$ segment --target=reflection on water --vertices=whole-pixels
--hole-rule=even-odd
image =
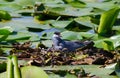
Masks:
[[[31,16],[23,16],[21,18],[13,18],[11,22],[15,23],[16,22],[18,27],[17,27],[15,30],[19,31],[20,28],[22,28],[22,30],[20,30],[20,31],[23,31],[24,32],[23,30],[27,24],[28,27],[31,26],[33,27],[37,25],[37,26],[41,26],[42,24],[39,23],[39,22],[34,20],[34,17]],[[42,32],[40,31],[40,32],[33,32],[33,33],[36,33],[40,38],[44,33],[48,33],[49,32],[61,31],[59,29],[56,29],[56,28],[51,28],[50,29],[49,28],[44,30],[44,31],[42,31]],[[94,30],[90,30],[88,31],[89,33],[95,33]],[[21,23],[22,23],[22,26],[21,26]],[[21,27],[19,28],[19,26],[21,26]],[[16,25],[16,24],[13,24]],[[19,24],[20,24],[20,25]],[[16,27],[16,26],[15,27]],[[26,27],[27,28],[27,27]],[[17,28],[18,28],[18,29]]]
[[[41,26],[41,24],[35,21],[34,18],[35,17],[29,16],[24,16],[20,18],[14,18],[11,20],[15,21],[19,21],[25,23],[33,23],[40,24]],[[41,32],[32,32],[38,34],[38,36],[40,36],[41,38],[42,34],[50,32],[61,31],[55,28],[50,28],[52,29],[47,29]]]
[[[58,31],[60,31],[60,30],[53,28],[49,29],[47,29],[41,32],[34,32],[37,33],[40,37],[45,33]]]
[[[34,21],[34,17],[30,16],[23,16],[19,18],[12,18],[13,21],[20,21],[29,22],[33,22]]]

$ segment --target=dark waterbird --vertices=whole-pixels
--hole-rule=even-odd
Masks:
[[[53,44],[52,49],[56,50],[61,51],[73,52],[80,48],[82,48],[86,46],[92,42],[88,41],[90,42],[86,41],[84,42],[78,41],[66,41],[61,38],[62,37],[60,33],[61,32],[54,32],[54,35],[52,37]]]

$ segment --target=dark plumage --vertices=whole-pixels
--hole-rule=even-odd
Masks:
[[[70,52],[75,51],[76,51],[76,49],[80,48],[84,46],[85,46],[82,42],[76,41],[66,41],[62,39],[61,38],[60,32],[55,32],[52,38],[53,44],[53,48],[56,50],[60,50],[61,51],[65,50]]]

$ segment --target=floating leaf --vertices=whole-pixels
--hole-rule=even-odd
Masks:
[[[47,32],[43,33],[41,39],[51,39],[54,33],[53,31],[51,32]]]
[[[9,35],[0,35],[0,42],[5,40],[8,36]]]
[[[91,18],[87,16],[85,17],[81,17],[74,19],[75,21],[83,26],[85,26],[89,28],[92,28],[96,25],[91,22]],[[81,26],[81,28],[82,28],[82,27]]]
[[[115,48],[119,47],[120,45],[120,35],[116,35],[109,38],[112,40],[112,41]]]
[[[6,11],[0,10],[0,20],[10,20],[11,18],[10,14]]]
[[[94,75],[104,78],[109,78],[107,77],[112,78],[118,78],[115,76],[108,75],[114,71],[114,70],[102,68],[99,67],[99,65],[80,65],[72,66],[66,65],[68,66],[59,66],[53,67],[53,68],[49,66],[45,67],[42,67],[42,69],[47,70],[57,70],[55,71],[59,70],[57,71],[62,70],[72,70],[82,68],[84,69],[86,73],[91,73],[89,74]],[[96,71],[96,69],[97,69],[97,70]],[[56,76],[56,78],[57,78],[57,77]]]
[[[28,40],[31,36],[25,33],[18,33],[15,35],[9,35],[7,39],[5,40],[10,41],[23,40]]]
[[[98,40],[98,35],[93,33],[85,32],[80,32],[79,34],[85,39],[87,39],[90,40],[88,39],[93,40]]]
[[[40,30],[50,29],[51,27],[47,24],[48,25],[43,25],[36,21],[34,21],[33,17],[25,17],[21,18],[14,18],[10,21],[4,22],[0,22],[0,26],[9,26],[13,28],[15,32],[16,31],[26,31],[28,29],[39,29],[37,30],[41,29]]]
[[[67,73],[68,74],[64,77],[67,78],[77,78],[77,76]]]
[[[13,0],[4,0],[10,2],[15,1]]]
[[[117,74],[118,78],[120,77],[120,60],[119,60],[116,65],[115,68],[115,73]]]
[[[7,26],[5,27],[0,28],[0,41],[4,41],[8,36],[9,35],[13,32],[13,29],[11,27]]]
[[[21,39],[23,43],[24,40],[35,41],[40,40],[39,36],[37,34],[29,32],[18,32],[18,33],[7,36],[9,37],[5,40],[8,41],[21,41]]]
[[[43,44],[47,47],[52,47],[53,42],[51,41],[53,40],[44,40],[43,42],[42,40],[42,44]]]
[[[102,44],[104,40],[108,40],[106,39],[102,39],[94,41],[95,45],[94,46],[98,48],[104,48],[103,44]]]
[[[13,32],[13,30],[10,26],[6,26],[1,28],[0,29],[0,35],[8,35]]]
[[[64,28],[68,26],[72,21],[56,21],[51,24],[56,28]]]
[[[47,24],[45,25],[34,25],[36,26],[31,25],[27,27],[29,31],[36,32],[40,32],[46,29],[50,29],[51,27]]]
[[[71,31],[86,31],[96,27],[97,25],[93,23],[92,24],[91,17],[87,16],[82,16],[84,17],[79,17],[74,19],[71,23],[68,24],[65,28]]]
[[[49,74],[49,78],[60,78],[60,76],[56,74],[52,73],[53,74]]]
[[[62,0],[67,4],[69,4],[73,6],[74,7],[80,8],[85,7],[85,3],[81,1],[75,0],[77,1],[73,0],[75,1],[71,0]]]
[[[49,11],[55,13],[59,15],[68,16],[76,16],[74,17],[79,16],[91,15],[90,10],[91,12],[92,8],[86,8],[82,9],[72,8],[73,7],[69,8],[71,7],[63,9],[60,10],[56,8],[56,9],[53,8],[48,11],[49,13]]]
[[[1,73],[0,74],[0,78],[7,78],[6,74],[7,76],[7,73],[5,72]]]
[[[76,32],[69,31],[65,31],[61,33],[63,39],[70,40],[81,40],[83,38]]]
[[[40,67],[32,66],[25,66],[27,67],[23,67],[22,66],[21,71],[22,78],[48,78],[48,76]]]
[[[114,4],[115,3],[111,1],[105,2],[99,2],[95,1],[97,2],[88,2],[86,3],[86,7],[92,7],[99,8],[99,9],[107,11],[108,10],[112,8],[117,6],[118,5]]]
[[[6,71],[6,63],[4,62],[0,62],[0,73]]]
[[[111,51],[109,50],[114,50],[114,46],[112,42],[107,40],[104,40],[103,43],[104,50]]]

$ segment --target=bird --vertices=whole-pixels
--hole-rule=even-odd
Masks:
[[[52,37],[53,46],[54,50],[62,51],[66,50],[64,51],[73,52],[77,50],[77,49],[85,46],[85,44],[79,41],[70,41],[64,40],[60,37],[62,37],[60,32],[54,32],[53,36]]]

